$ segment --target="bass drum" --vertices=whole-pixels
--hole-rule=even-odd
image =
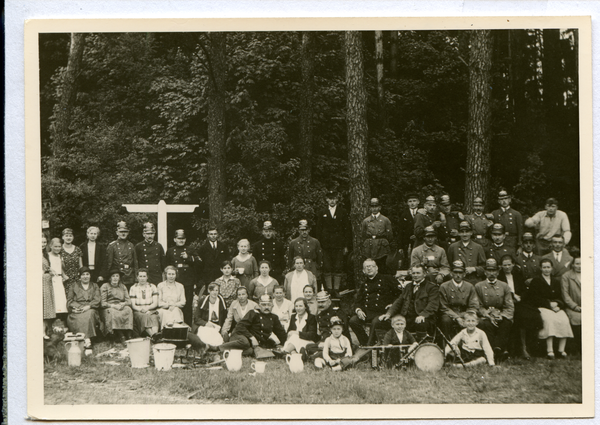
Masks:
[[[430,343],[423,343],[415,350],[414,357],[414,361],[417,368],[426,372],[437,372],[443,367],[444,361],[444,355],[442,350],[436,344]]]

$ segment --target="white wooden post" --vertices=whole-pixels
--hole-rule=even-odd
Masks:
[[[198,205],[167,205],[164,200],[160,200],[157,205],[149,204],[123,204],[128,212],[139,213],[158,213],[157,229],[158,233],[158,241],[163,247],[166,252],[167,248],[167,213],[192,213]]]

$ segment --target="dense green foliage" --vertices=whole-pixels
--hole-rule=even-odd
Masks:
[[[80,237],[86,225],[96,224],[111,234],[117,220],[125,218],[131,223],[133,239],[141,237],[141,223],[151,216],[127,214],[120,206],[124,203],[198,203],[201,207],[192,215],[174,214],[169,216],[169,232],[182,226],[190,231],[190,241],[203,236],[207,225],[207,82],[210,75],[209,39],[202,33],[107,33],[86,35],[81,74],[78,79],[78,94],[70,125],[70,135],[63,152],[53,152],[51,127],[69,52],[69,34],[41,34],[40,41],[41,128],[43,177],[42,196],[52,204],[43,212],[56,234],[65,226],[73,227]],[[337,189],[348,199],[344,63],[341,32],[318,32],[315,55],[314,139],[311,182],[300,178],[299,140],[300,34],[291,32],[229,33],[227,37],[226,114],[227,156],[227,202],[222,227],[226,238],[257,237],[261,220],[272,219],[282,238],[292,234],[299,218],[313,218],[326,190]],[[468,33],[464,31],[399,31],[395,73],[390,71],[390,35],[385,33],[387,129],[378,123],[373,33],[364,32],[365,66],[369,96],[369,162],[371,193],[384,201],[383,213],[394,221],[408,191],[438,194],[448,192],[457,204],[462,204],[466,150],[468,70]],[[579,186],[577,77],[575,31],[560,31],[558,41],[544,43],[545,31],[495,31],[493,109],[492,191],[503,186],[515,193],[514,206],[528,215],[540,209],[547,196],[556,196],[572,219],[575,243],[578,239]],[[549,104],[550,89],[566,99],[561,103]],[[58,162],[62,170],[56,177],[47,171]],[[546,58],[559,56],[558,63]]]

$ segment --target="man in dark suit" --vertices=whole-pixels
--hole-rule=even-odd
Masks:
[[[552,275],[560,279],[564,273],[568,271],[573,258],[565,248],[565,241],[564,236],[558,234],[551,237],[551,243],[552,251],[541,258],[544,259],[551,259],[553,268]]]
[[[208,284],[214,281],[222,275],[220,270],[223,262],[230,259],[226,245],[219,241],[219,235],[216,227],[210,227],[207,233],[207,239],[198,250],[202,263],[199,281],[200,281],[200,287],[198,291],[199,295],[201,296]]]
[[[419,198],[417,194],[412,193],[407,196],[407,207],[402,210],[400,214],[399,237],[398,241],[399,243],[399,249],[403,249],[405,264],[408,264],[411,253],[410,251],[415,248],[415,239],[414,232],[415,218],[417,214],[419,205]]]
[[[103,282],[106,272],[106,247],[96,241],[100,233],[99,227],[92,226],[87,229],[87,241],[81,244],[80,248],[82,252],[82,258],[83,266],[88,267],[91,271],[91,282]]]
[[[436,320],[436,316],[439,306],[439,287],[425,278],[423,266],[418,265],[411,268],[411,272],[413,280],[404,289],[401,296],[396,299],[385,315],[384,320],[390,318],[399,313],[405,317],[407,321],[407,329],[412,332],[416,332],[417,336],[417,340],[421,340],[427,334],[431,335],[435,328]]]
[[[322,268],[326,290],[336,296],[339,291],[343,273],[344,257],[348,252],[349,247],[352,246],[352,233],[348,214],[344,208],[338,205],[339,195],[331,190],[326,196],[328,207],[323,209],[317,214],[317,218],[315,236],[320,242],[323,255],[323,264]]]
[[[252,245],[252,254],[258,263],[261,261],[265,260],[270,262],[271,266],[270,276],[277,280],[281,286],[283,283],[283,274],[285,267],[285,252],[283,244],[279,241],[275,239],[275,230],[271,221],[264,221],[262,233],[264,238]]]

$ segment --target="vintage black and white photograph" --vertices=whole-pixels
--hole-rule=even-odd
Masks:
[[[28,328],[40,350],[28,351],[30,385],[40,391],[33,399],[53,418],[165,418],[156,405],[176,405],[173,417],[214,419],[289,418],[363,418],[584,416],[593,391],[592,211],[582,208],[591,192],[590,20],[584,17],[510,21],[506,19],[408,22],[401,20],[375,20],[365,23],[251,25],[247,22],[148,29],[48,25],[41,21],[30,23],[28,77],[37,92],[28,126],[34,184],[28,187],[28,217],[40,230],[28,236],[29,262],[42,265],[41,273],[28,266]],[[292,405],[276,414],[243,412],[259,405]],[[471,414],[438,406],[470,404]],[[428,404],[426,416],[409,409]]]

